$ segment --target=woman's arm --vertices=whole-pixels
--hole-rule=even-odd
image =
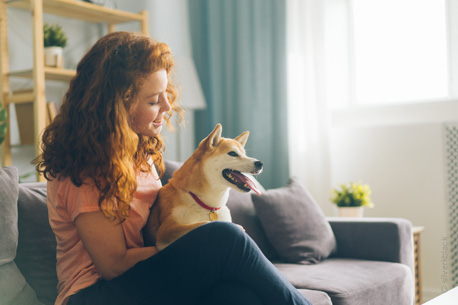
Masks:
[[[95,266],[104,279],[109,280],[119,276],[132,267],[138,262],[146,259],[157,253],[156,247],[147,247],[127,249],[121,224],[119,221],[113,221],[106,218],[101,211],[81,213],[75,220],[75,223],[80,237]]]

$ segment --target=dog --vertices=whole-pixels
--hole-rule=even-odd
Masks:
[[[152,208],[144,230],[144,237],[145,245],[155,245],[160,251],[190,231],[206,223],[217,220],[232,222],[230,212],[226,205],[231,188],[241,192],[248,192],[252,190],[261,196],[261,194],[256,184],[246,173],[254,175],[261,173],[264,164],[260,161],[247,156],[244,147],[250,134],[247,130],[234,139],[221,138],[222,126],[218,123],[214,130],[201,142],[196,150],[182,166],[173,173],[172,177],[166,185],[160,188],[156,201]]]

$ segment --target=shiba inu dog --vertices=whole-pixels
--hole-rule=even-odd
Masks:
[[[176,240],[190,231],[208,222],[218,220],[232,222],[230,211],[226,205],[229,195],[230,188],[243,192],[253,191],[261,195],[255,183],[244,173],[258,174],[262,171],[263,165],[261,161],[247,156],[244,148],[249,135],[248,130],[234,139],[230,139],[221,137],[222,127],[219,123],[212,132],[201,142],[196,150],[180,169],[174,172],[168,183],[160,189],[156,202],[153,206],[148,220],[144,230],[145,245],[155,245],[160,251]]]

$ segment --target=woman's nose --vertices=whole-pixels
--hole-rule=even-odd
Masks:
[[[161,110],[163,112],[167,112],[171,110],[171,106],[169,102],[167,93],[164,93],[164,97],[162,101]]]

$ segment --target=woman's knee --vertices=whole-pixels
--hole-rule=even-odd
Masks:
[[[202,226],[201,227],[202,230],[205,230],[211,234],[220,235],[229,237],[234,238],[240,238],[244,239],[248,238],[248,237],[243,228],[239,225],[230,222],[218,221],[214,221],[209,223]]]

